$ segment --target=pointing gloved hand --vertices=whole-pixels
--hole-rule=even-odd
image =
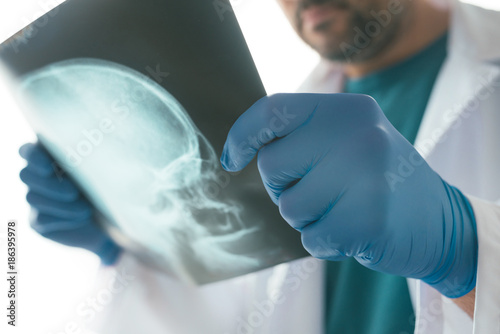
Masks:
[[[449,185],[431,169],[415,149],[389,122],[375,101],[368,96],[351,94],[279,94],[259,100],[236,121],[229,133],[221,159],[222,166],[229,171],[240,171],[258,154],[257,164],[264,184],[271,198],[279,207],[281,215],[291,226],[301,232],[303,245],[310,254],[320,259],[340,260],[346,257],[353,257],[364,266],[381,272],[421,279],[449,297],[460,297],[475,288],[477,257],[477,238],[474,214],[468,201],[459,190]]]
[[[27,201],[35,211],[35,217],[31,224],[32,228],[43,236],[62,244],[86,249],[96,254],[100,257],[103,264],[110,265],[114,263],[121,252],[121,248],[115,244],[107,234],[101,230],[93,218],[94,210],[91,204],[87,201],[74,184],[66,175],[55,175],[54,162],[47,152],[38,144],[27,143],[20,148],[20,155],[27,160],[27,166],[20,172],[20,178],[28,187]]]

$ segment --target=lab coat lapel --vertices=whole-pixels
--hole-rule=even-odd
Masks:
[[[499,68],[493,64],[480,63],[466,59],[459,55],[453,55],[446,61],[434,87],[416,139],[415,146],[424,157],[430,156],[437,146],[446,142],[446,133],[452,128],[458,128],[472,113],[480,110],[482,102],[494,93],[498,94],[499,87],[491,85],[500,74]]]
[[[495,41],[497,29],[492,28],[500,19],[500,12],[490,11],[473,5],[456,2],[453,11],[448,50],[449,55],[437,79],[416,139],[415,145],[424,157],[429,157],[438,145],[446,142],[446,133],[452,128],[456,128],[474,112],[481,108],[481,102],[493,93],[498,94],[499,87],[491,85],[500,74],[499,67],[496,63],[500,58],[500,49]]]

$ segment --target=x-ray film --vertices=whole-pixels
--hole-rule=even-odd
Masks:
[[[181,279],[199,284],[212,282],[252,272],[306,255],[300,241],[300,235],[285,223],[263,187],[255,163],[237,175],[227,173],[221,168],[218,160],[228,131],[238,116],[265,94],[263,87],[228,0],[69,0],[37,20],[0,46],[0,58],[16,79],[16,89],[26,116],[42,144],[56,160],[61,169],[75,181],[98,210],[97,219],[119,244],[149,264]],[[274,110],[279,119],[281,111]]]

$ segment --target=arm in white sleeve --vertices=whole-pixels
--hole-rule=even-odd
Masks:
[[[500,334],[500,206],[474,197],[468,196],[470,202],[473,208],[476,220],[478,239],[478,261],[474,318],[473,320],[454,303],[449,299],[442,296],[435,290],[424,283],[419,281],[416,282],[415,299],[417,319],[415,334]]]
[[[476,219],[478,238],[478,267],[474,319],[474,334],[500,333],[500,206],[472,197],[468,197],[473,208]]]

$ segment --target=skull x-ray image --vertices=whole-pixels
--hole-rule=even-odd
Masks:
[[[233,13],[222,13],[210,1],[194,0],[177,1],[151,0],[139,2],[131,0],[69,0],[0,46],[0,58],[17,78],[16,91],[26,116],[42,144],[65,172],[75,181],[97,210],[101,224],[119,244],[154,267],[188,282],[207,283],[248,273],[306,255],[300,243],[300,235],[284,222],[264,190],[255,165],[238,175],[231,175],[220,168],[219,157],[228,130],[235,119],[265,93]]]
[[[243,268],[259,268],[258,248],[251,254],[237,254],[231,251],[231,244],[236,245],[242,238],[257,231],[258,225],[246,228],[240,217],[241,209],[238,203],[211,197],[209,186],[217,177],[218,159],[211,145],[196,127],[183,107],[166,90],[144,75],[125,67],[109,62],[92,59],[75,59],[54,64],[28,75],[22,82],[22,94],[31,97],[32,108],[25,109],[37,111],[28,117],[39,126],[42,142],[66,170],[73,170],[72,175],[105,216],[119,223],[119,227],[136,242],[159,254],[180,254],[169,261],[176,273],[189,277],[188,263],[182,253],[186,252],[198,259],[206,271],[218,271],[226,267],[237,272]],[[95,123],[106,127],[93,128]]]

